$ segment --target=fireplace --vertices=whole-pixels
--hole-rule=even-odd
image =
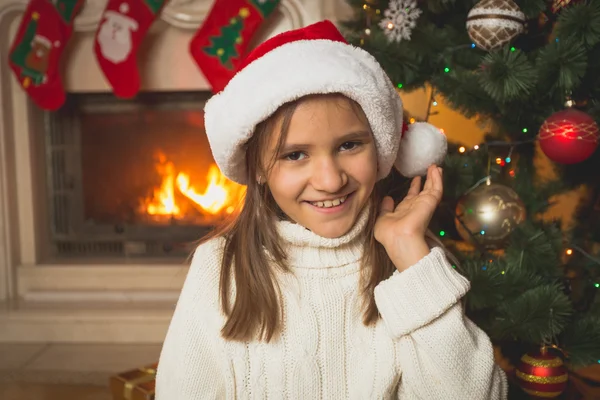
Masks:
[[[220,208],[226,213],[211,214],[189,201],[192,194],[207,195],[209,179],[221,188],[226,183],[217,175],[210,179],[210,151],[202,130],[202,109],[211,88],[189,53],[189,43],[209,13],[215,0],[169,0],[145,37],[137,56],[142,92],[134,101],[122,101],[115,98],[94,56],[94,39],[106,0],[87,0],[74,22],[73,36],[61,57],[61,78],[69,99],[61,113],[55,115],[40,110],[28,99],[6,62],[0,62],[0,258],[0,305],[0,342],[36,342],[161,343],[188,270],[187,257],[199,239],[227,214],[229,206]],[[344,0],[283,0],[252,40],[255,44],[286,30],[299,28],[322,19],[336,20],[345,10],[351,12]],[[22,0],[0,0],[0,54],[8,54],[26,5]],[[189,176],[188,191],[182,192],[177,184],[179,173]],[[150,204],[168,204],[170,198],[178,206],[165,211]],[[158,212],[141,214],[142,205]],[[167,125],[165,113],[178,116]],[[168,193],[160,203],[158,193]]]
[[[209,92],[156,93],[143,93],[134,100],[118,100],[109,94],[70,94],[66,104],[59,112],[46,114],[46,131],[44,141],[51,249],[53,257],[126,257],[187,256],[199,239],[225,218],[236,212],[245,192],[244,187],[226,179],[214,163],[204,128],[203,108]]]

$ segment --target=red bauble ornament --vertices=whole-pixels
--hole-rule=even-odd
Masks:
[[[581,162],[585,160],[593,154],[598,145],[600,135],[598,126],[592,117],[581,111],[571,108],[569,108],[553,114],[545,120],[540,129],[539,136],[539,141],[541,149],[549,158],[555,162],[565,164],[573,164]]]
[[[568,381],[568,375],[567,370],[563,363],[562,359],[548,353],[542,352],[541,353],[529,354],[524,355],[521,359],[521,363],[516,370],[516,377],[522,389],[527,393],[533,396],[541,398],[553,398],[557,397],[566,389]]]

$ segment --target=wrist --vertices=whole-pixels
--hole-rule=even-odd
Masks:
[[[384,246],[392,262],[396,267],[398,271],[402,272],[415,264],[430,253],[430,249],[424,237],[419,238],[411,237],[400,237],[395,240],[394,243]]]

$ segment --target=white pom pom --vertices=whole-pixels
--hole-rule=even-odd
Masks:
[[[394,165],[403,176],[410,177],[421,176],[425,175],[428,168],[431,164],[441,165],[447,152],[447,140],[445,135],[437,128],[431,124],[420,122],[410,124],[408,129],[401,140],[397,157]]]

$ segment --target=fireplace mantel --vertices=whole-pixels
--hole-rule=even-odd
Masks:
[[[0,327],[0,342],[120,342],[161,343],[187,270],[185,265],[131,263],[126,265],[69,263],[51,264],[43,258],[43,237],[48,228],[44,222],[45,200],[38,182],[40,151],[34,139],[43,128],[44,113],[32,103],[14,78],[5,59],[0,64]],[[145,68],[143,90],[209,90],[208,84],[189,56],[187,44],[210,10],[213,0],[171,0],[148,34],[149,48],[137,61]],[[87,0],[75,23],[75,31],[62,59],[62,76],[66,90],[72,92],[110,92],[109,87],[95,61],[93,50],[93,36],[107,0]],[[301,27],[324,18],[335,19],[347,11],[344,0],[282,0],[276,13],[259,33],[259,41],[285,30]],[[27,3],[23,0],[0,0],[0,54],[7,55]]]

